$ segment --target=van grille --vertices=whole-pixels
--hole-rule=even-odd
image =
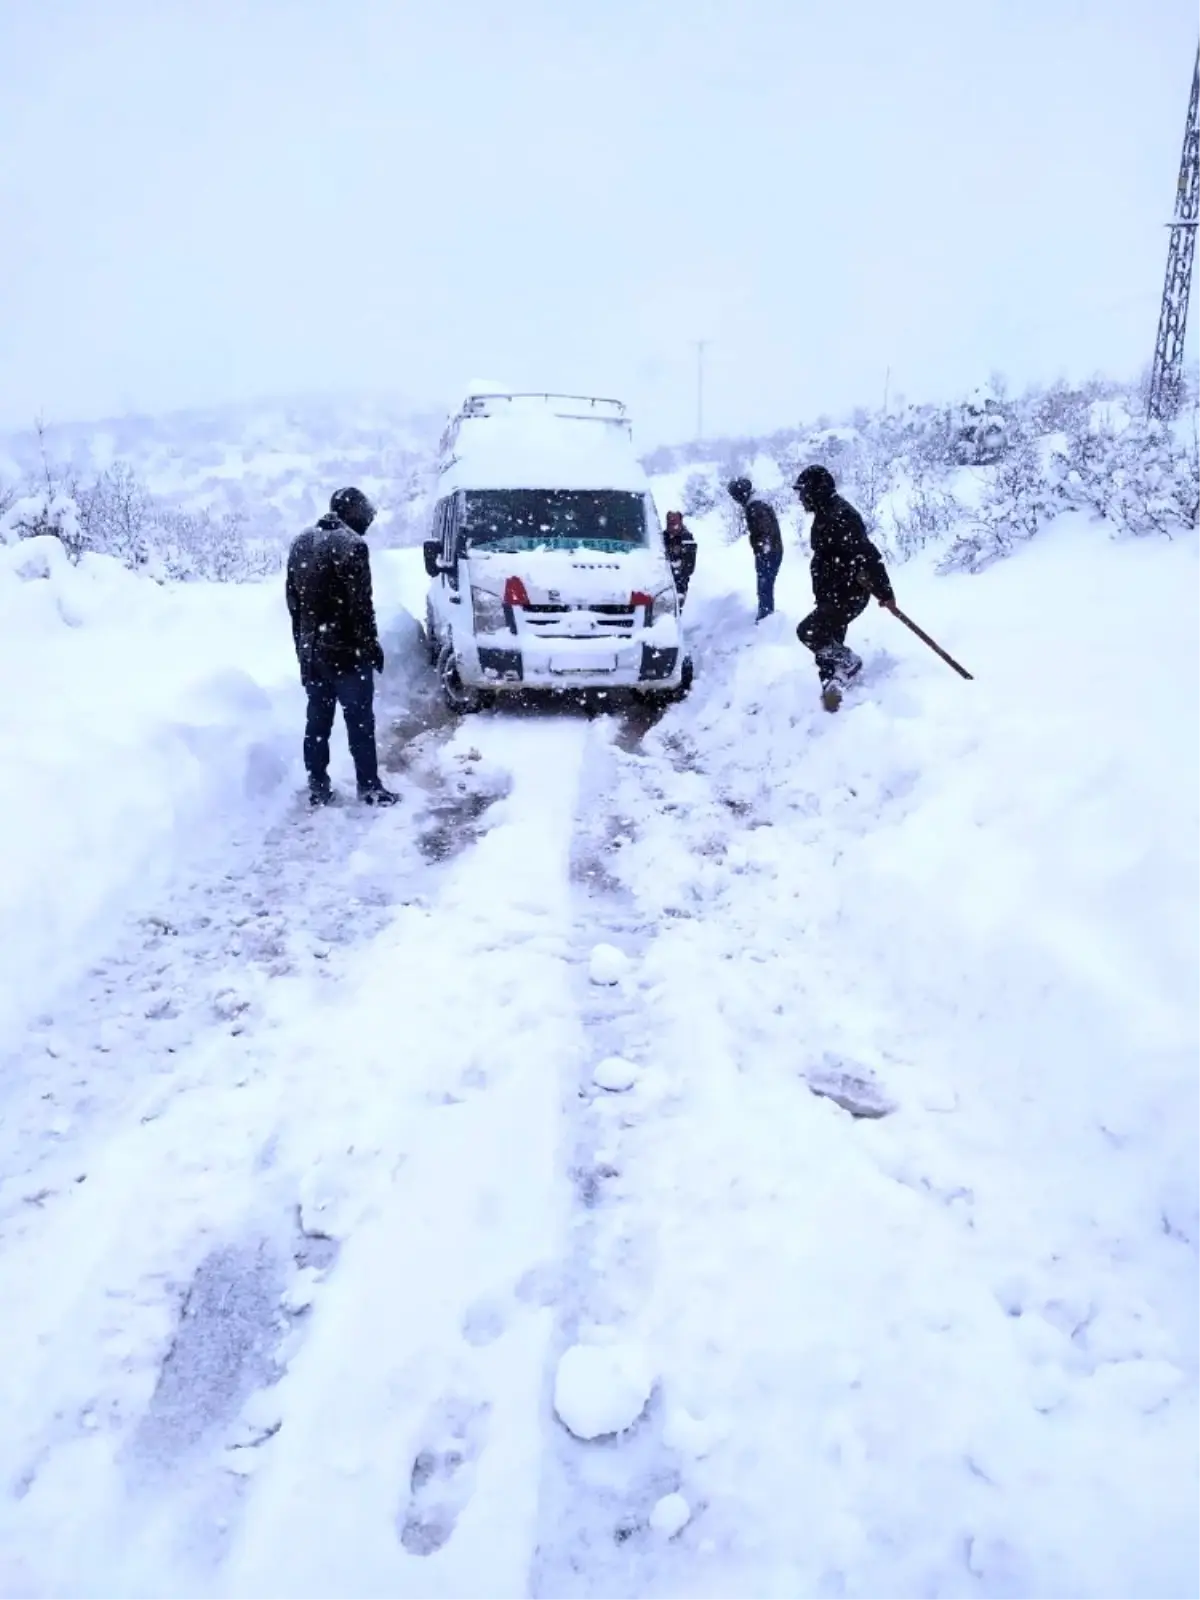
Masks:
[[[540,638],[586,639],[632,637],[636,616],[635,608],[629,604],[599,604],[577,607],[560,604],[539,603],[522,608],[520,614],[528,631]]]

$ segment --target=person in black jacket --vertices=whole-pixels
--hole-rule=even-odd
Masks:
[[[665,547],[679,599],[681,610],[685,601],[690,581],[695,569],[697,554],[696,541],[684,522],[681,512],[669,511],[666,516]]]
[[[828,710],[837,710],[845,686],[862,668],[862,660],[844,644],[848,626],[866,607],[872,594],[885,609],[895,607],[895,597],[882,557],[867,535],[865,524],[856,509],[838,493],[833,475],[822,465],[812,465],[800,473],[794,486],[805,510],[811,514],[811,575],[816,608],[797,626],[797,637],[814,654],[821,682],[823,702]]]
[[[341,704],[356,774],[359,799],[371,805],[390,805],[399,798],[379,781],[375,735],[373,672],[383,672],[384,656],[378,637],[366,534],[375,517],[375,508],[358,488],[344,488],[332,495],[329,512],[293,540],[287,560],[286,596],[302,683],[309,699],[303,750],[312,805],[327,805],[334,796],[328,779],[329,745],[337,704]]]
[[[766,501],[754,495],[752,483],[748,478],[738,477],[727,485],[728,494],[743,508],[750,543],[755,561],[758,601],[757,623],[774,612],[774,587],[783,556],[783,545],[778,520],[774,510]]]

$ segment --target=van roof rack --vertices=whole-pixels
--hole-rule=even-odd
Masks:
[[[624,416],[627,409],[623,401],[612,398],[547,391],[478,391],[469,395],[463,403],[462,412],[467,415],[482,415],[482,409],[488,401],[503,400],[525,400],[564,401],[596,408],[608,408],[618,415]]]
[[[467,396],[456,415],[448,423],[439,442],[439,455],[442,459],[441,471],[445,471],[455,458],[455,448],[462,425],[468,421],[494,417],[510,409],[510,403],[518,402],[516,409],[521,410],[520,402],[539,402],[547,414],[562,420],[596,422],[632,432],[625,402],[613,398],[534,391],[479,391]]]

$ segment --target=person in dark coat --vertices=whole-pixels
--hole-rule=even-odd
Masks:
[[[755,562],[758,605],[756,623],[774,613],[774,587],[783,556],[783,544],[777,516],[769,503],[754,494],[752,483],[748,478],[738,477],[727,485],[728,494],[743,508],[750,543]]]
[[[302,683],[309,699],[303,750],[312,805],[326,805],[334,798],[328,777],[329,743],[337,706],[341,704],[361,801],[375,805],[392,805],[399,797],[383,785],[378,774],[374,712],[374,672],[383,672],[384,658],[378,635],[366,534],[377,512],[359,488],[344,488],[332,495],[329,512],[293,540],[287,560],[286,596]]]
[[[666,516],[665,544],[668,561],[673,575],[681,609],[685,601],[690,581],[695,569],[697,554],[696,541],[684,522],[681,512],[669,511]]]
[[[793,485],[805,510],[811,514],[811,571],[815,608],[797,627],[798,640],[813,652],[820,677],[823,702],[829,710],[837,709],[844,687],[862,668],[862,660],[844,644],[848,626],[867,607],[872,594],[884,608],[894,608],[895,596],[882,557],[867,535],[865,524],[857,510],[838,493],[834,476],[825,466],[813,465],[801,472]]]

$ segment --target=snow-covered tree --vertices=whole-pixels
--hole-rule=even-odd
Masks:
[[[0,520],[0,543],[11,543],[21,540],[49,535],[58,539],[72,560],[77,560],[88,545],[78,506],[74,498],[61,489],[48,487],[14,498]]]

